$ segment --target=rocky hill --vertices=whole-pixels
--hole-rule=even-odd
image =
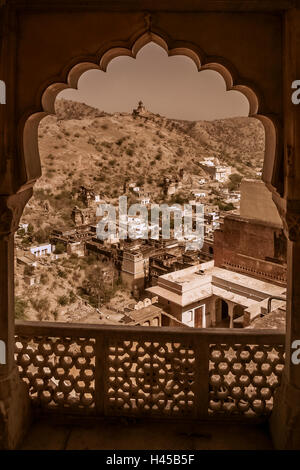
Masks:
[[[56,112],[56,116],[58,120],[70,120],[75,119],[75,120],[87,118],[94,119],[92,118],[103,117],[107,114],[99,110],[88,105],[70,100],[61,99],[56,101],[55,108]]]
[[[77,204],[76,195],[80,185],[93,189],[96,193],[107,199],[117,198],[124,190],[124,185],[134,182],[146,192],[150,192],[154,199],[160,199],[163,177],[177,178],[184,174],[185,184],[191,187],[206,173],[199,166],[198,162],[207,157],[218,157],[221,163],[234,167],[233,171],[247,177],[253,178],[262,165],[264,148],[264,132],[262,124],[254,118],[236,118],[212,121],[200,121],[196,122],[173,120],[147,112],[141,117],[126,113],[108,114],[81,103],[57,99],[55,116],[49,116],[43,119],[39,128],[39,145],[43,175],[35,186],[34,195],[25,210],[22,222],[31,222],[35,228],[66,226],[71,225],[71,209]]]

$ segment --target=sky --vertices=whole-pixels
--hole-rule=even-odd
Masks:
[[[249,115],[249,103],[245,96],[237,91],[226,91],[225,83],[223,77],[217,72],[209,70],[198,71],[194,62],[186,56],[175,56],[169,57],[166,51],[155,43],[149,43],[140,50],[135,59],[128,57],[117,57],[110,62],[106,72],[98,70],[90,70],[82,75],[78,84],[78,90],[70,89],[62,91],[58,98],[64,98],[85,103],[106,112],[131,112],[137,105],[138,101],[142,100],[148,110],[154,113],[158,113],[169,118],[189,120],[210,120]]]

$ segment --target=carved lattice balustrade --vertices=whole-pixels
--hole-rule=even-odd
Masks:
[[[182,416],[191,418],[247,416],[257,417],[269,415],[272,409],[274,391],[279,385],[284,363],[284,333],[272,330],[167,328],[107,326],[50,323],[16,322],[16,359],[22,379],[28,384],[30,397],[35,405],[45,410],[55,410],[106,415],[177,417]]]

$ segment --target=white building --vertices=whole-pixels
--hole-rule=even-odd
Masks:
[[[150,197],[146,197],[146,196],[142,198],[141,199],[141,205],[145,205],[145,206],[150,204]]]
[[[158,297],[158,305],[165,311],[170,314],[189,327],[206,328],[214,326],[223,326],[234,328],[234,320],[240,318],[244,326],[248,326],[254,319],[259,317],[267,308],[268,300],[271,296],[283,296],[286,292],[285,288],[238,273],[214,266],[214,260],[176,271],[158,277],[157,285],[146,289],[151,295]],[[276,306],[285,305],[285,301],[278,300]],[[170,325],[175,326],[171,320]]]
[[[216,166],[215,171],[215,180],[220,182],[224,182],[228,180],[228,179],[231,174],[231,167],[221,166]]]
[[[209,193],[209,192],[210,191],[206,190],[196,189],[198,190],[193,190],[192,192],[195,197],[201,198],[208,197]]]
[[[44,244],[46,245],[35,246],[30,248],[30,251],[34,256],[39,257],[49,255],[52,253],[52,248],[51,244]]]
[[[211,167],[215,166],[216,162],[214,158],[207,157],[203,159],[200,163],[206,166],[210,166]]]

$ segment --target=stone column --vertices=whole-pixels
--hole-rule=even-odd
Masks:
[[[214,328],[217,322],[216,317],[216,298],[213,296],[210,303],[211,321],[211,326]]]
[[[295,207],[295,203],[287,204],[287,213],[281,212],[288,241],[287,264],[287,301],[286,324],[285,367],[280,388],[275,395],[274,407],[270,422],[273,441],[277,449],[281,449],[300,450],[300,364],[293,363],[292,356],[295,351],[292,347],[292,343],[296,340],[300,340],[300,210],[296,212],[292,211]]]
[[[283,100],[284,106],[283,126],[284,166],[281,176],[284,182],[282,197],[273,192],[273,199],[276,204],[283,222],[285,233],[288,240],[287,267],[288,271],[287,278],[286,347],[285,367],[280,388],[275,395],[274,407],[270,422],[273,441],[276,449],[300,449],[300,365],[293,364],[291,359],[293,353],[292,344],[294,340],[300,340],[300,135],[299,131],[300,121],[300,104],[295,104],[292,99],[293,90],[292,85],[295,80],[300,80],[300,9],[296,8],[286,12],[284,26],[285,37],[284,46]]]
[[[13,449],[17,446],[26,430],[26,425],[29,421],[29,403],[27,387],[19,378],[18,371],[14,361],[14,347],[15,343],[14,334],[14,234],[17,228],[24,206],[32,194],[32,188],[11,196],[0,196],[0,314],[0,339],[5,346],[5,360],[0,361],[0,449]]]
[[[206,328],[206,306],[205,303],[202,307],[202,323],[201,327],[204,328]]]

